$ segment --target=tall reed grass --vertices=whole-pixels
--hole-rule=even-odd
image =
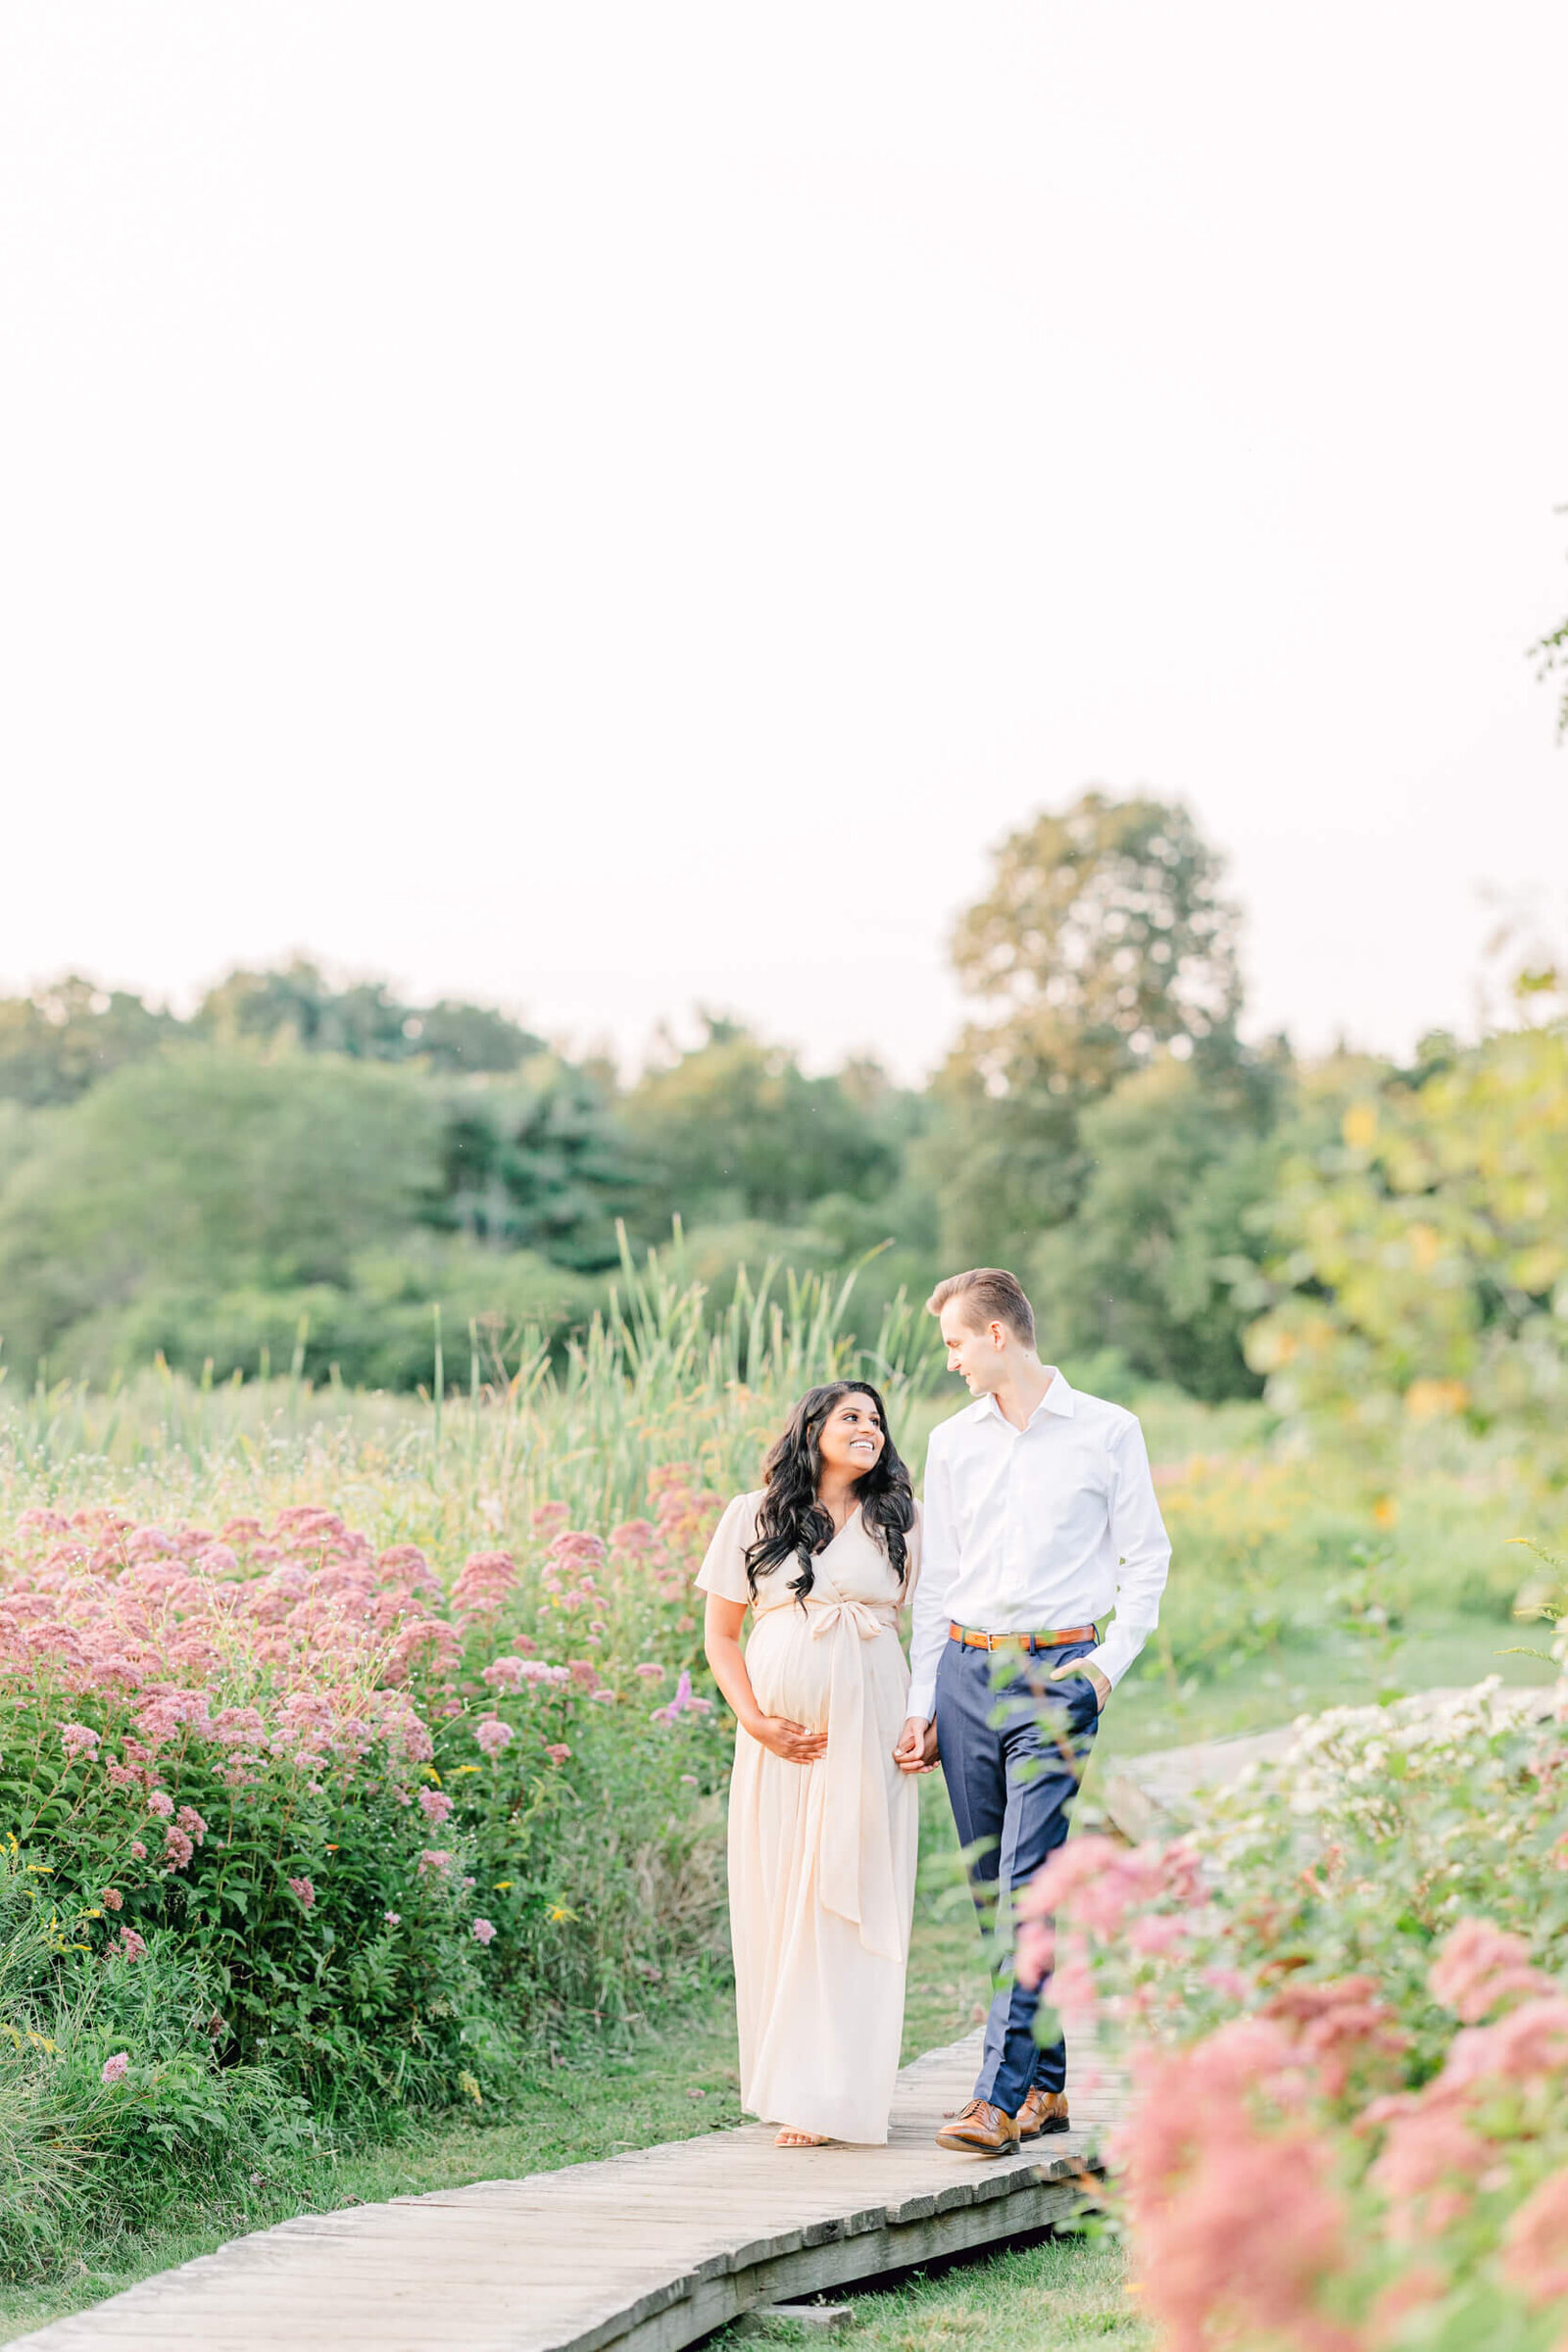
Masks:
[[[438,1551],[487,1534],[494,1542],[520,1538],[543,1501],[564,1502],[574,1526],[608,1526],[641,1506],[651,1470],[679,1459],[727,1492],[754,1483],[762,1450],[798,1395],[814,1382],[859,1372],[885,1390],[902,1444],[911,1421],[922,1438],[942,1358],[933,1324],[901,1294],[883,1314],[874,1346],[858,1346],[847,1321],[855,1281],[766,1267],[755,1281],[743,1272],[730,1304],[713,1320],[703,1285],[689,1276],[679,1233],[670,1247],[635,1259],[622,1235],[622,1270],[606,1312],[559,1354],[537,1330],[500,1338],[473,1325],[458,1344],[431,1319],[432,1383],[416,1396],[359,1392],[303,1378],[301,1349],[289,1375],[214,1384],[156,1365],[101,1394],[68,1381],[19,1394],[0,1379],[0,1515],[9,1520],[30,1505],[114,1503],[143,1518],[227,1514],[328,1500],[383,1542],[416,1541]]]

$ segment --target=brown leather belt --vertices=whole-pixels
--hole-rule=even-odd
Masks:
[[[1016,1648],[1029,1652],[1085,1642],[1094,1642],[1098,1638],[1096,1626],[1050,1630],[1033,1633],[1010,1633],[993,1634],[966,1628],[950,1621],[950,1639],[965,1645],[988,1649]]]

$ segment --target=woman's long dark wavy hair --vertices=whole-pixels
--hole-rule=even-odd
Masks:
[[[894,1445],[883,1400],[876,1388],[860,1380],[843,1380],[812,1388],[801,1400],[788,1426],[771,1447],[764,1466],[765,1493],[758,1510],[756,1538],[746,1552],[747,1576],[755,1601],[759,1577],[794,1557],[802,1569],[789,1588],[803,1605],[814,1583],[814,1558],[835,1536],[832,1519],[817,1497],[822,1469],[818,1439],[825,1422],[846,1395],[869,1396],[876,1409],[886,1443],[875,1465],[855,1482],[853,1490],[870,1527],[885,1549],[902,1588],[906,1574],[906,1535],[913,1523],[914,1501],[908,1473]]]

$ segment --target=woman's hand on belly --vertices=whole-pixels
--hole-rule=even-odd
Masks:
[[[784,1717],[764,1716],[744,1726],[752,1738],[784,1760],[806,1766],[825,1754],[827,1740],[826,1732],[812,1731]]]

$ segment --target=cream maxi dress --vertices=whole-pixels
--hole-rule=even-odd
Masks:
[[[917,1785],[891,1760],[905,1717],[909,1676],[896,1627],[918,1574],[920,1522],[909,1530],[904,1592],[879,1543],[858,1510],[814,1561],[814,1585],[803,1607],[789,1589],[800,1572],[793,1561],[760,1577],[746,1660],[757,1700],[765,1711],[828,1733],[825,1755],[806,1767],[780,1758],[738,1728],[729,1813],[729,1893],[736,1981],[743,2108],[769,2122],[849,2142],[885,2143],[900,2053],[917,1842]],[[701,1590],[743,1604],[751,1600],[745,1565],[761,1493],[734,1497],[723,1514],[697,1581]]]

